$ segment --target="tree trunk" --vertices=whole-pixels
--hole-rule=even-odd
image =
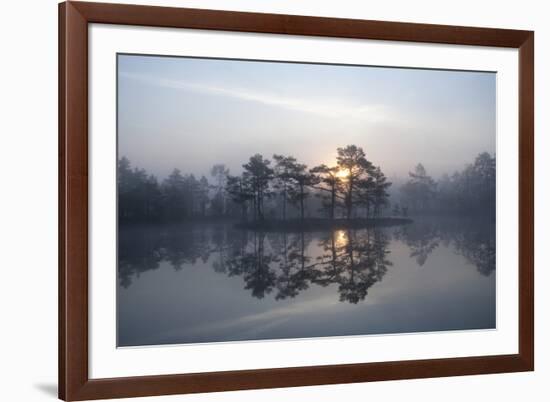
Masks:
[[[331,203],[330,214],[330,218],[331,220],[334,219],[335,207],[335,202],[336,190],[334,186],[333,185],[331,192]]]
[[[254,221],[257,221],[258,219],[257,198],[257,194],[254,194],[253,201],[254,217]]]
[[[264,190],[262,186],[261,191],[261,219],[264,220]]]
[[[336,248],[336,244],[335,240],[336,232],[333,232],[331,236],[331,247],[332,261],[332,265],[333,271],[336,271],[336,263],[337,257]]]
[[[347,215],[347,219],[351,219],[352,209],[352,202],[353,192],[352,194],[353,188],[353,183],[351,175],[350,174],[349,185],[348,193],[346,199]]]
[[[300,202],[301,220],[305,219],[304,218],[304,196],[303,185],[300,185]]]
[[[287,199],[286,190],[286,185],[285,185],[283,193],[283,220],[286,220],[286,197]]]
[[[305,248],[304,233],[305,232],[301,231],[301,270],[303,273],[305,266]]]
[[[260,185],[259,192],[259,198],[258,202],[259,208],[259,217],[262,222],[264,219],[264,215],[263,202],[264,200],[263,187],[264,186]]]

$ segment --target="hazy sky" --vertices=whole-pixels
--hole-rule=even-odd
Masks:
[[[134,166],[142,167],[162,179],[176,166],[184,173],[207,174],[213,164],[223,162],[235,173],[240,173],[242,164],[253,154],[260,153],[269,158],[275,153],[292,155],[310,167],[323,163],[335,164],[336,148],[350,144],[361,146],[369,159],[391,177],[404,176],[420,161],[434,177],[460,169],[480,152],[495,153],[496,123],[496,74],[489,73],[265,62],[119,55],[118,124],[119,156],[127,156]]]

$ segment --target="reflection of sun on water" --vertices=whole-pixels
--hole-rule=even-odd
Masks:
[[[347,245],[348,244],[348,240],[346,231],[342,230],[337,230],[335,233],[335,243],[336,247],[342,247]]]

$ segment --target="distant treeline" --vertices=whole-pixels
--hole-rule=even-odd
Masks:
[[[383,208],[389,206],[387,189],[391,186],[380,168],[367,159],[363,149],[354,145],[337,149],[337,162],[335,166],[320,165],[310,168],[292,156],[274,155],[272,161],[259,154],[251,156],[240,175],[232,175],[223,163],[214,165],[210,172],[211,181],[205,176],[198,178],[191,174],[183,174],[177,168],[162,182],[142,169],[133,166],[125,156],[118,160],[118,197],[119,217],[121,221],[172,220],[185,220],[232,217],[246,220],[282,219],[321,216],[331,219],[360,217],[374,218],[379,216]]]
[[[209,178],[202,176],[198,178],[192,174],[184,174],[178,169],[174,169],[170,175],[161,182],[143,169],[132,167],[130,162],[125,156],[118,160],[118,198],[119,218],[122,222],[139,221],[173,221],[219,219],[226,218],[260,221],[267,219],[279,220],[313,218],[341,219],[346,218],[377,218],[382,215],[405,216],[412,214],[494,214],[496,206],[496,181],[495,158],[485,152],[478,155],[473,163],[466,166],[462,171],[449,175],[445,174],[437,181],[430,176],[421,163],[409,175],[408,181],[397,189],[390,199],[388,191],[391,185],[380,168],[367,159],[362,148],[352,145],[337,149],[337,161],[334,166],[320,165],[310,168],[292,156],[274,155],[271,161],[258,153],[250,157],[240,175],[232,175],[224,164],[215,164],[211,169]]]
[[[445,173],[437,182],[429,175],[422,164],[418,164],[413,172],[409,172],[409,179],[400,189],[400,202],[394,202],[392,214],[407,214],[408,212],[420,214],[446,213],[475,214],[494,214],[496,209],[496,158],[485,152],[478,155],[472,164],[468,164],[462,171],[456,172],[450,176]]]

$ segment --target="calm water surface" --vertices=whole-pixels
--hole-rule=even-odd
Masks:
[[[313,337],[495,328],[495,225],[478,220],[417,218],[414,223],[399,227],[302,233],[264,233],[234,229],[231,224],[140,225],[122,226],[119,231],[118,304],[118,346]]]

